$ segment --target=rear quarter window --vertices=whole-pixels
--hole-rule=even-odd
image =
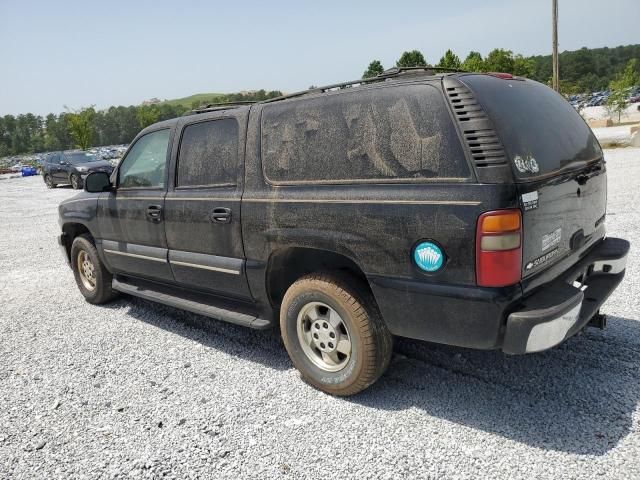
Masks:
[[[183,132],[178,157],[177,180],[177,187],[211,186],[236,184],[237,179],[238,137],[239,132],[237,120],[231,118],[221,119],[201,122],[185,126]]]
[[[440,90],[430,85],[411,85],[387,87],[324,95],[313,98],[278,102],[264,108],[262,116],[262,159],[265,176],[271,183],[296,183],[300,182],[345,183],[356,181],[370,181],[467,179],[470,175],[469,168]]]

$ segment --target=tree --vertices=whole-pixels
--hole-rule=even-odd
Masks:
[[[482,72],[486,71],[483,58],[480,53],[475,51],[471,51],[467,56],[462,64],[462,69],[466,71],[473,72]]]
[[[613,90],[611,94],[607,100],[606,109],[610,116],[617,114],[618,118],[618,124],[620,121],[622,112],[626,109],[627,105],[626,96],[624,90]]]
[[[640,74],[638,71],[638,60],[634,58],[629,60],[625,66],[624,70],[618,73],[611,82],[609,86],[611,90],[624,90],[634,86],[640,83]]]
[[[66,116],[67,116],[70,134],[74,141],[76,147],[86,151],[93,143],[94,130],[93,121],[96,113],[93,106],[76,110],[69,110]]]
[[[66,114],[63,113],[58,116],[51,114],[46,116],[44,130],[44,150],[48,151],[63,150],[70,148],[72,145],[72,139],[70,138],[68,120]]]
[[[159,117],[160,113],[158,109],[155,105],[145,105],[138,107],[136,114],[137,119],[141,128],[143,129],[152,124],[157,122]]]
[[[518,76],[527,77],[532,77],[534,72],[534,65],[533,61],[529,58],[524,57],[518,53],[513,59],[513,70],[511,73]]]
[[[43,122],[41,117],[29,113],[24,115],[18,115],[14,122],[10,135],[11,150],[15,153],[21,153],[41,151],[43,147],[42,128]]]
[[[383,73],[385,69],[379,60],[373,60],[369,65],[367,69],[363,74],[362,78],[365,79],[374,77]]]
[[[630,59],[627,63],[623,71],[619,72],[613,80],[611,81],[609,86],[612,92],[607,101],[607,109],[610,115],[617,114],[618,116],[618,122],[620,122],[622,112],[627,108],[627,90],[640,82],[640,76],[637,69],[637,59]]]
[[[486,71],[493,72],[513,73],[514,69],[514,60],[512,51],[503,49],[496,48],[488,54],[484,62]]]
[[[437,66],[439,67],[453,69],[457,70],[461,69],[461,63],[460,58],[449,49],[448,49],[440,60]]]
[[[405,51],[396,63],[396,67],[409,67],[424,66],[428,66],[428,65],[423,55],[420,51],[416,50],[410,51]]]
[[[560,93],[564,95],[571,95],[583,93],[579,85],[575,82],[567,81],[561,79],[560,84]],[[547,85],[551,86],[551,82]]]

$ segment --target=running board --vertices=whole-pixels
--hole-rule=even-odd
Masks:
[[[165,293],[122,281],[114,278],[112,282],[112,288],[117,291],[141,298],[198,314],[227,322],[244,326],[255,329],[265,329],[270,327],[272,323],[267,320],[259,318],[254,315],[250,315],[214,306],[208,303],[204,303],[196,300],[188,299],[175,295],[169,293]]]

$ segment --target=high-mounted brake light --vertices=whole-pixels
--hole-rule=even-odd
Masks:
[[[522,253],[522,221],[520,209],[500,210],[487,212],[481,215],[478,220],[476,238],[476,275],[478,286],[497,287],[512,285],[520,281],[521,277]]]
[[[488,72],[488,75],[490,75],[498,78],[505,79],[509,80],[514,78],[512,74],[508,73],[500,72]]]

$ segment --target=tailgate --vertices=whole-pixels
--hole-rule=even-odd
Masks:
[[[518,184],[523,214],[523,278],[545,269],[569,255],[575,255],[577,261],[581,252],[588,248],[605,235],[604,220],[606,205],[606,172],[603,165],[602,168],[554,177],[544,181]]]

